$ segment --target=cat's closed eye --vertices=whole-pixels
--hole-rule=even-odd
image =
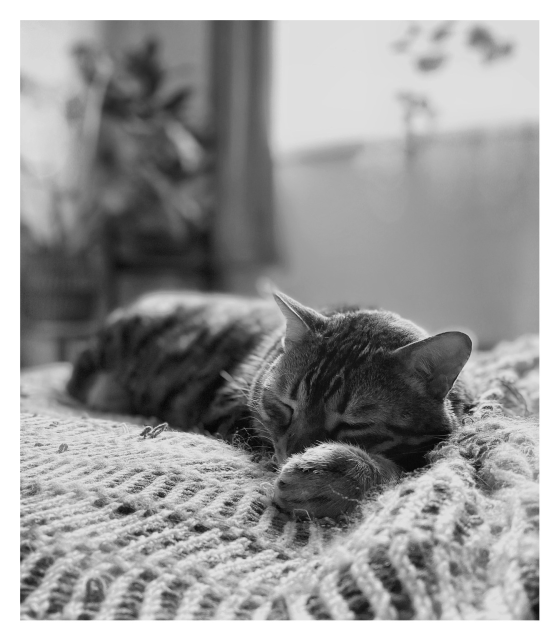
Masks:
[[[271,393],[265,393],[262,398],[263,410],[272,421],[277,428],[286,429],[291,423],[293,412],[293,408],[282,401]]]

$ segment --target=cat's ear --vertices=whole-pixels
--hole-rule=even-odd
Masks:
[[[273,296],[286,321],[286,328],[284,344],[286,348],[291,345],[300,343],[306,337],[318,331],[326,319],[324,316],[310,308],[303,305],[278,290],[273,290]]]
[[[439,334],[429,338],[407,345],[396,350],[395,355],[403,362],[407,369],[425,381],[430,394],[437,399],[444,399],[452,387],[457,377],[466,363],[471,353],[472,347],[472,342],[468,335],[457,331],[452,331]]]

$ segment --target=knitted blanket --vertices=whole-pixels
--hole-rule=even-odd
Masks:
[[[60,392],[69,373],[69,365],[56,365],[22,373],[21,618],[26,619],[529,619],[538,618],[538,338],[528,336],[510,343],[502,343],[490,352],[474,354],[468,367],[480,402],[476,412],[456,434],[433,453],[431,465],[372,495],[359,513],[344,522],[293,520],[284,516],[269,502],[274,473],[242,450],[202,435],[164,431],[151,438],[131,419],[92,416],[60,402]]]

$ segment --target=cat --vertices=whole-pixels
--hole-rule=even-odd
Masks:
[[[113,312],[91,344],[79,355],[66,388],[70,395],[95,410],[159,417],[179,430],[196,430],[231,441],[240,439],[250,448],[268,452],[278,467],[273,502],[286,513],[333,518],[352,512],[370,490],[426,464],[425,455],[457,428],[472,406],[472,397],[460,374],[471,353],[472,343],[467,335],[455,330],[430,337],[422,328],[392,312],[376,309],[344,308],[318,312],[277,291],[273,291],[273,300],[247,299],[230,295],[163,292],[148,294],[129,307]]]

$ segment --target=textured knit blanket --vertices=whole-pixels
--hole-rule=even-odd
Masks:
[[[54,365],[22,374],[21,618],[28,619],[530,619],[538,618],[538,342],[536,337],[526,337],[499,345],[491,352],[475,354],[468,368],[481,403],[464,426],[433,453],[431,465],[372,495],[359,514],[344,522],[291,520],[269,503],[273,472],[242,450],[202,435],[164,431],[151,438],[133,418],[100,419],[65,405],[60,392],[69,373],[69,365]]]

